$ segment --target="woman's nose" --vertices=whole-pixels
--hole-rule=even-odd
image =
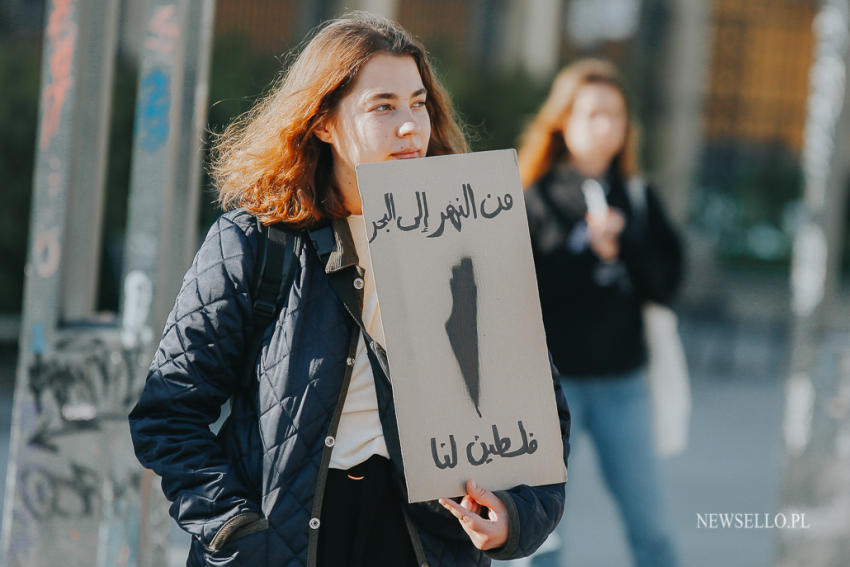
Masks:
[[[414,133],[418,131],[418,126],[415,121],[411,118],[405,120],[401,125],[398,130],[398,136],[403,137]]]
[[[612,130],[613,126],[613,122],[611,118],[607,117],[603,117],[598,120],[597,126],[600,133],[606,133]]]

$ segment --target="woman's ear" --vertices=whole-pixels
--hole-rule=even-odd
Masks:
[[[328,144],[333,144],[333,130],[329,119],[324,119],[314,130],[314,135],[320,140]]]

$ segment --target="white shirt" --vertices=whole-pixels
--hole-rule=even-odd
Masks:
[[[374,378],[368,356],[365,341],[361,332],[359,339],[349,387],[346,395],[329,466],[336,469],[348,469],[366,460],[375,454],[389,458],[380,420]],[[384,347],[385,341],[369,253],[365,222],[362,215],[352,215],[347,218],[357,253],[359,266],[364,269],[363,305],[362,320],[369,335]]]

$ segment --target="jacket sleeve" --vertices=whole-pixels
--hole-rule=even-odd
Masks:
[[[620,238],[621,257],[629,272],[635,285],[638,296],[643,300],[669,304],[682,282],[683,268],[683,255],[681,242],[660,201],[651,187],[646,187],[646,209],[644,219],[637,214],[628,222]]]
[[[227,523],[229,528],[249,518],[259,518],[261,510],[233,471],[209,425],[218,419],[222,405],[238,387],[241,373],[251,311],[250,282],[255,253],[246,232],[228,216],[222,216],[212,227],[185,276],[150,368],[140,399],[129,416],[131,434],[136,455],[141,463],[161,476],[163,492],[171,503],[170,513],[182,528],[210,547],[217,532]]]
[[[504,560],[527,557],[540,547],[549,535],[557,526],[563,514],[565,497],[565,483],[551,485],[535,486],[520,485],[506,491],[494,492],[505,505],[508,511],[509,529],[508,540],[502,547],[485,552],[491,559]],[[558,378],[558,373],[550,355],[558,415],[563,445],[564,464],[566,468],[570,449],[569,444],[571,420],[568,405]]]

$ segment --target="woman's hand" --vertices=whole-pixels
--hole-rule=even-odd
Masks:
[[[506,543],[509,532],[507,509],[502,501],[493,493],[479,486],[474,481],[468,480],[466,486],[467,494],[459,504],[448,498],[440,498],[439,502],[456,517],[476,548],[486,550],[497,548],[502,546]],[[480,516],[481,508],[485,506],[488,510],[487,518]]]
[[[619,243],[618,238],[625,226],[625,219],[622,213],[615,209],[609,209],[606,215],[602,216],[587,214],[586,219],[588,231],[589,244],[594,253],[603,261],[610,261],[616,259],[619,253]]]

